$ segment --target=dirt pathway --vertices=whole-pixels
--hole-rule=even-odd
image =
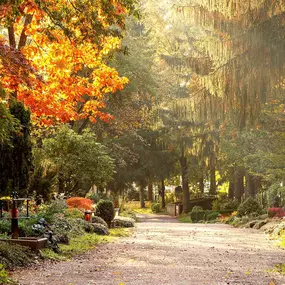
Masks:
[[[40,270],[25,270],[15,275],[22,285],[120,285],[224,285],[269,285],[271,281],[276,280],[270,284],[285,285],[285,277],[276,273],[268,273],[267,270],[276,264],[285,262],[285,252],[275,247],[272,242],[268,241],[265,235],[259,231],[232,228],[226,225],[194,224],[185,224],[179,223],[174,219],[164,216],[149,215],[141,216],[142,222],[137,224],[137,228],[133,237],[121,239],[115,243],[97,246],[97,249],[81,257],[68,262],[62,262]]]

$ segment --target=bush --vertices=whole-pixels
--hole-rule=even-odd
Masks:
[[[240,217],[245,216],[250,214],[257,215],[261,214],[262,212],[262,208],[258,201],[253,198],[254,197],[250,197],[244,201],[238,208],[238,214],[236,214]]]
[[[107,226],[105,226],[99,223],[93,223],[91,224],[93,228],[93,232],[100,235],[108,235],[110,234],[108,229]]]
[[[216,211],[211,211],[207,213],[206,211],[205,217],[206,221],[213,221],[217,219],[220,215],[220,213]]]
[[[112,221],[114,227],[121,227],[125,228],[134,227],[135,223],[135,220],[134,220],[130,218],[124,217],[122,217],[118,216],[120,217],[115,217],[113,221],[113,223]]]
[[[92,232],[93,230],[91,223],[79,218],[76,219],[72,218],[67,218],[64,217],[56,219],[56,222],[52,225],[52,229],[53,229],[56,235],[63,235],[65,234],[71,237],[83,235],[87,232]]]
[[[92,210],[92,204],[93,204],[92,200],[86,198],[80,197],[73,197],[66,200],[67,205],[71,208],[75,208],[85,210]]]
[[[58,234],[60,235],[55,235],[54,237],[57,243],[65,244],[69,244],[69,238],[67,234]]]
[[[0,220],[0,233],[2,234],[6,234],[4,233],[9,234],[11,231],[11,222],[10,220],[2,219],[4,220]]]
[[[196,212],[203,211],[203,208],[200,206],[194,206],[191,211],[192,212]]]
[[[231,200],[226,198],[219,198],[221,199],[214,200],[212,204],[212,210],[217,211],[231,210],[233,211],[237,209],[239,205],[238,201],[236,200]]]
[[[10,270],[15,268],[16,267],[22,267],[32,263],[33,261],[34,256],[35,256],[29,248],[14,244],[10,244],[5,242],[0,242],[0,263],[4,265],[4,267]]]
[[[194,210],[196,211],[192,211],[190,214],[190,217],[193,223],[194,221],[194,223],[205,220],[205,211],[201,210]]]
[[[285,216],[285,212],[282,208],[278,208],[279,207],[275,208],[269,208],[268,211],[268,216],[272,218],[274,217],[278,217],[280,218]]]
[[[92,223],[101,224],[106,227],[108,227],[107,223],[100,217],[96,216],[92,216]]]
[[[96,216],[97,216],[101,217],[107,224],[109,228],[111,224],[111,222],[114,218],[115,215],[114,206],[112,202],[107,200],[100,200],[97,205],[96,208]]]
[[[95,202],[95,204],[99,202],[101,200],[110,200],[108,196],[104,193],[94,193],[90,194],[87,198],[93,201],[94,204]]]
[[[84,216],[83,210],[82,212],[80,209],[74,208],[67,208],[66,210],[65,208],[64,215],[65,217],[70,218],[83,218]]]
[[[159,213],[161,210],[161,204],[157,202],[155,202],[151,204],[151,209],[153,213]]]

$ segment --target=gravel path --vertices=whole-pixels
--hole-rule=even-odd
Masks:
[[[285,285],[285,277],[276,273],[270,273],[266,271],[277,263],[285,263],[285,252],[274,246],[273,242],[268,241],[262,232],[255,230],[233,228],[226,225],[214,224],[185,224],[179,223],[174,219],[167,216],[147,215],[141,216],[142,222],[138,224],[133,236],[121,239],[114,243],[99,246],[94,250],[80,257],[68,262],[61,262],[42,269],[31,269],[16,273],[15,277],[19,279],[21,285],[136,285],[259,285]]]

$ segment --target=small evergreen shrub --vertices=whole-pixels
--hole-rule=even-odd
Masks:
[[[95,202],[95,204],[99,202],[101,200],[110,200],[110,198],[104,193],[94,193],[90,194],[87,198],[93,201],[94,204]]]
[[[93,232],[99,235],[108,235],[110,234],[108,228],[105,226],[99,223],[93,223],[91,224],[93,228]]]
[[[221,197],[223,198],[219,198],[213,201],[212,206],[212,210],[214,211],[218,211],[231,210],[233,211],[238,209],[239,204],[237,200],[231,200],[227,198]]]
[[[159,213],[161,210],[161,204],[157,202],[153,202],[155,203],[151,203],[151,209],[153,213]]]
[[[125,228],[134,227],[135,225],[135,220],[132,219],[127,217],[122,217],[118,216],[120,217],[115,217],[113,221],[112,222],[114,227],[120,227]]]
[[[6,234],[4,233],[9,234],[11,231],[11,222],[9,220],[3,219],[4,220],[0,220],[0,233],[2,234]]]
[[[94,229],[93,228],[92,223],[85,221],[84,222],[83,227],[85,232],[89,233],[93,233]]]
[[[114,206],[112,202],[113,201],[104,200],[100,200],[97,205],[96,208],[96,216],[97,216],[101,217],[107,224],[109,228],[111,224],[111,222],[114,218],[115,214]]]
[[[6,242],[0,242],[0,263],[4,265],[5,268],[10,270],[15,268],[16,267],[22,267],[32,263],[35,255],[29,248],[14,244],[10,244]]]
[[[192,212],[196,212],[203,211],[203,208],[200,206],[194,206],[191,211]]]
[[[65,244],[69,244],[69,238],[67,234],[58,234],[60,235],[55,235],[54,237],[57,243]]]
[[[75,208],[68,208],[64,210],[64,216],[68,218],[83,218],[84,216],[84,214],[82,210]]]
[[[220,215],[220,213],[216,211],[211,211],[207,213],[206,212],[205,217],[206,221],[213,221],[217,219]]]
[[[70,218],[60,217],[62,218],[57,218],[55,222],[51,227],[56,235],[63,235],[65,234],[71,237],[84,235],[87,232],[92,232],[93,230],[91,223],[79,218],[73,219],[75,218]]]
[[[221,205],[221,209],[222,211],[225,210],[237,210],[239,205],[238,201],[236,200],[229,200],[227,201]]]
[[[244,201],[238,208],[238,214],[236,214],[240,217],[245,216],[251,214],[256,215],[260,215],[262,212],[262,208],[258,201],[252,197],[250,197]]]
[[[205,211],[201,210],[197,211],[195,209],[194,213],[193,210],[190,214],[190,217],[192,221],[192,222],[197,223],[197,222],[205,220]]]
[[[93,223],[97,224],[101,224],[106,227],[108,227],[107,223],[100,217],[96,216],[92,216],[92,223],[95,224]]]

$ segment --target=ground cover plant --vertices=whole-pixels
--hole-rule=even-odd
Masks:
[[[133,227],[136,220],[125,217],[118,217],[113,222],[114,212],[112,201],[102,201],[98,203],[100,211],[108,222],[116,226],[114,229],[109,229],[107,223],[100,216],[93,216],[90,222],[84,220],[84,207],[94,208],[90,199],[81,198],[76,197],[66,200],[56,200],[49,204],[40,206],[35,209],[31,210],[31,214],[30,219],[19,220],[20,236],[43,237],[46,230],[52,230],[54,239],[58,244],[58,250],[55,252],[53,247],[41,250],[40,257],[56,260],[65,260],[74,256],[85,252],[96,247],[98,244],[112,241],[117,237],[124,237],[129,235],[130,233],[126,227]],[[19,267],[27,266],[33,263],[37,254],[34,253],[28,248],[16,245],[12,245],[5,242],[0,242],[0,264],[3,264],[4,268],[10,270]],[[8,239],[11,229],[11,222],[3,218],[0,222],[0,232],[2,236]],[[38,222],[43,219],[47,224],[48,228],[42,227]],[[3,280],[6,278],[3,272]]]

